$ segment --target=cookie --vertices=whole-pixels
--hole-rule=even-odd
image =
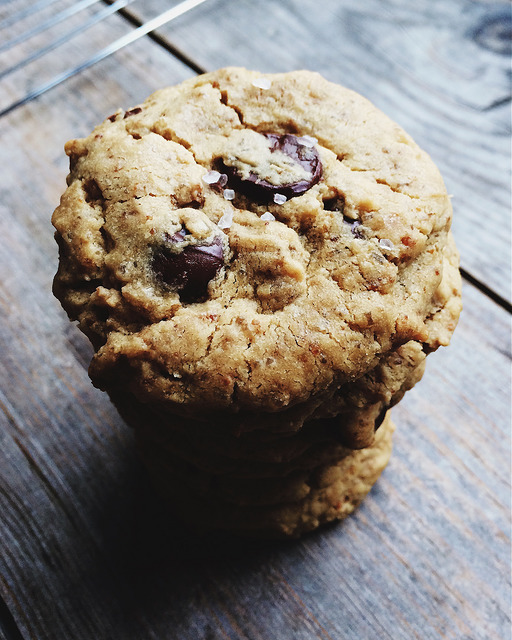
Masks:
[[[388,414],[382,424],[372,445],[364,449],[348,451],[338,460],[317,465],[308,472],[296,473],[274,479],[254,482],[252,486],[234,476],[222,478],[203,472],[184,462],[177,456],[168,456],[158,447],[145,442],[140,449],[155,484],[176,515],[199,531],[210,530],[267,538],[297,537],[327,523],[345,518],[352,513],[372,488],[389,461],[392,445],[391,437],[395,427]]]
[[[107,392],[150,451],[161,442],[161,453],[190,465],[190,473],[249,476],[273,493],[271,478],[312,473],[313,466],[332,465],[359,449],[370,451],[386,412],[423,376],[426,355],[449,342],[461,309],[458,255],[450,230],[452,210],[441,176],[431,160],[404,131],[362,97],[307,71],[268,75],[229,67],[156,92],[140,105],[109,117],[86,138],[68,142],[65,149],[71,160],[68,187],[52,217],[60,250],[54,292],[71,318],[77,321],[96,349],[89,370],[93,383]]]

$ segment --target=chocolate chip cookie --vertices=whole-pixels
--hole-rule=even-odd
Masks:
[[[307,71],[267,75],[229,67],[156,92],[140,105],[111,115],[86,138],[66,143],[70,164],[68,187],[52,217],[61,254],[53,289],[69,316],[77,321],[96,349],[89,371],[94,384],[107,391],[129,423],[135,426],[149,466],[168,469],[169,484],[183,480],[203,487],[180,495],[180,504],[211,498],[212,485],[230,473],[240,502],[254,496],[260,510],[277,499],[283,479],[303,474],[280,493],[281,509],[264,519],[275,532],[298,533],[346,513],[336,497],[349,480],[333,482],[329,507],[322,497],[307,507],[297,487],[323,467],[342,469],[344,459],[370,460],[377,448],[375,433],[380,424],[390,444],[389,409],[422,377],[426,355],[449,342],[461,309],[457,251],[450,231],[452,208],[441,177],[431,160],[404,131],[362,97]],[[227,529],[250,529],[250,503],[234,517],[222,517]],[[230,509],[230,501],[221,490],[213,501]],[[250,491],[240,479],[249,475],[253,478]],[[204,526],[223,526],[209,517]]]

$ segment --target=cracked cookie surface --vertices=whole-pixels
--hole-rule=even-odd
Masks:
[[[307,71],[265,76],[233,67],[210,73],[157,92],[132,110],[111,115],[88,138],[70,141],[65,147],[71,161],[68,188],[53,216],[60,248],[60,263],[54,290],[71,318],[77,319],[97,350],[89,371],[95,384],[107,390],[121,389],[178,413],[200,415],[213,411],[282,411],[342,388],[375,371],[402,345],[413,343],[426,353],[448,342],[461,308],[457,253],[450,235],[451,205],[442,180],[432,161],[402,129],[360,96]],[[259,197],[246,183],[257,184]],[[371,415],[385,407],[382,399]],[[302,185],[298,194],[289,185]]]

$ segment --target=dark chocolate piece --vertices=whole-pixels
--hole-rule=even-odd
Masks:
[[[364,239],[365,236],[361,230],[361,222],[347,218],[344,219],[350,224],[350,229],[355,238],[361,239]]]
[[[170,248],[170,244],[179,245],[186,236],[186,231],[182,229],[171,236],[166,236],[166,243],[158,248],[153,255],[152,268],[158,279],[179,293],[181,299],[186,302],[192,302],[200,300],[206,295],[208,284],[216,275],[223,265],[223,249],[221,239],[217,236],[211,244],[197,245],[185,245],[181,251]]]
[[[310,174],[309,178],[295,182],[276,185],[262,178],[255,171],[250,171],[248,178],[242,178],[236,168],[221,162],[222,171],[228,175],[229,181],[234,189],[258,202],[265,203],[273,200],[275,194],[284,195],[288,199],[302,195],[321,179],[322,171],[322,165],[317,151],[315,147],[304,143],[299,136],[288,134],[283,135],[271,134],[263,134],[270,142],[270,152],[280,151],[289,157],[298,165]]]
[[[127,111],[126,111],[123,117],[125,119],[133,115],[135,115],[141,112],[143,110],[139,107],[136,107],[132,109]]]

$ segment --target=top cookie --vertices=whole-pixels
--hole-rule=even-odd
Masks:
[[[109,116],[88,138],[70,141],[65,147],[70,159],[68,186],[53,217],[61,252],[54,290],[71,317],[76,318],[97,349],[90,371],[93,382],[106,389],[123,388],[183,412],[202,412],[215,409],[275,411],[307,400],[312,396],[361,377],[399,345],[414,339],[432,349],[448,341],[459,311],[447,314],[442,327],[431,320],[444,309],[438,298],[444,268],[456,269],[456,253],[450,240],[451,206],[442,179],[431,160],[404,131],[363,98],[308,71],[266,75],[230,67],[157,92],[136,108]]]

